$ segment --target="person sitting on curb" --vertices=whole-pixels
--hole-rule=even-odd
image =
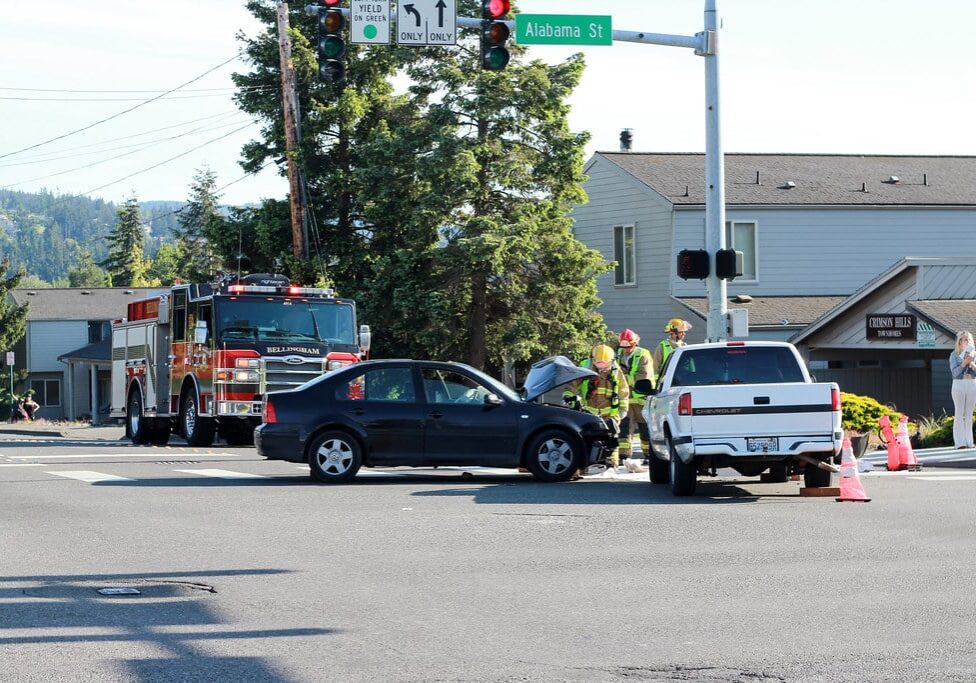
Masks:
[[[29,389],[23,401],[23,406],[26,417],[29,421],[34,421],[36,412],[40,407],[38,403],[33,399],[34,391]]]

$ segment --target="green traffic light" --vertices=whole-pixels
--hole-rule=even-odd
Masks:
[[[490,70],[500,70],[505,68],[509,62],[510,56],[507,49],[500,47],[493,47],[484,55],[483,68]]]
[[[337,59],[343,55],[345,51],[345,46],[344,42],[340,37],[332,35],[326,35],[319,42],[319,51],[320,59]]]

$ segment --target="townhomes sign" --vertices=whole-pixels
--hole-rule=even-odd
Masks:
[[[866,339],[882,341],[912,341],[916,339],[917,329],[917,317],[912,314],[867,314],[866,319]]]

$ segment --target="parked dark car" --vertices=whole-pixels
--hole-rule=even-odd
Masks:
[[[266,458],[309,463],[312,477],[324,482],[344,482],[353,478],[361,466],[455,466],[526,467],[539,481],[565,481],[579,468],[593,463],[614,446],[615,439],[600,417],[563,407],[533,402],[535,398],[565,382],[593,375],[592,371],[578,368],[562,357],[535,364],[526,382],[527,391],[523,397],[481,371],[459,363],[406,360],[368,361],[332,371],[294,390],[269,393],[265,399],[264,422],[254,431],[257,452]]]

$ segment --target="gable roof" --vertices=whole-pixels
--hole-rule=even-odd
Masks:
[[[90,364],[95,363],[109,363],[112,359],[112,340],[111,335],[106,338],[67,353],[58,356],[58,360],[65,362],[86,362]]]
[[[937,206],[976,207],[976,156],[826,155],[822,154],[725,154],[726,205],[800,206],[804,205],[867,206]],[[596,152],[596,156],[602,157],[665,197],[675,206],[703,206],[704,200],[705,156],[699,153]],[[788,181],[796,185],[790,189],[783,188]],[[887,182],[894,175],[898,182]]]
[[[29,304],[28,321],[48,320],[110,320],[125,317],[128,303],[147,297],[156,292],[164,291],[159,288],[41,288],[37,289],[13,289],[9,294],[17,305]]]
[[[954,335],[963,330],[972,330],[976,319],[976,299],[960,300],[913,300],[907,302],[907,306],[942,327],[948,332]]]
[[[743,308],[749,310],[749,328],[764,327],[793,328],[806,326],[815,320],[828,310],[845,300],[847,296],[755,296],[748,302],[743,302],[735,297],[728,298],[728,308]],[[707,319],[708,301],[706,297],[683,297],[676,299],[703,320]]]

